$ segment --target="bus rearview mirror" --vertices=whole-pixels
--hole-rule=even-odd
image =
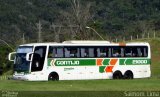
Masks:
[[[16,53],[17,52],[11,52],[13,53],[9,53],[8,58],[9,61],[14,61]]]
[[[27,61],[31,61],[33,54],[33,52],[29,52],[31,53],[27,53],[26,58]]]

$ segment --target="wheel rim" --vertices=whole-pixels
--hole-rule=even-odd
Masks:
[[[48,80],[56,81],[60,80],[59,79],[58,75],[56,75],[50,74],[48,78]]]
[[[51,75],[50,74],[48,80],[53,80],[53,76]]]
[[[129,72],[126,73],[124,78],[127,79],[133,79],[133,74]]]

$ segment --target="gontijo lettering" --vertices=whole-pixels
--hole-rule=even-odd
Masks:
[[[58,65],[63,65],[61,66],[68,65],[79,65],[80,62],[78,61],[72,60],[74,61],[63,61],[59,60],[61,61],[56,61],[57,66]]]

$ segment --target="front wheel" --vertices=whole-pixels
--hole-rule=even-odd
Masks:
[[[57,73],[55,72],[51,72],[53,73],[50,73],[48,77],[48,81],[58,81],[59,79],[59,77]]]

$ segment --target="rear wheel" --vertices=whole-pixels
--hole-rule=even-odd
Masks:
[[[126,71],[124,75],[124,79],[133,79],[133,75],[132,71],[128,70],[130,71]]]
[[[48,77],[48,81],[58,81],[59,79],[59,75],[55,72],[51,72],[53,73],[50,73]]]
[[[123,77],[122,73],[119,71],[115,71],[113,74],[113,79],[122,79]]]

